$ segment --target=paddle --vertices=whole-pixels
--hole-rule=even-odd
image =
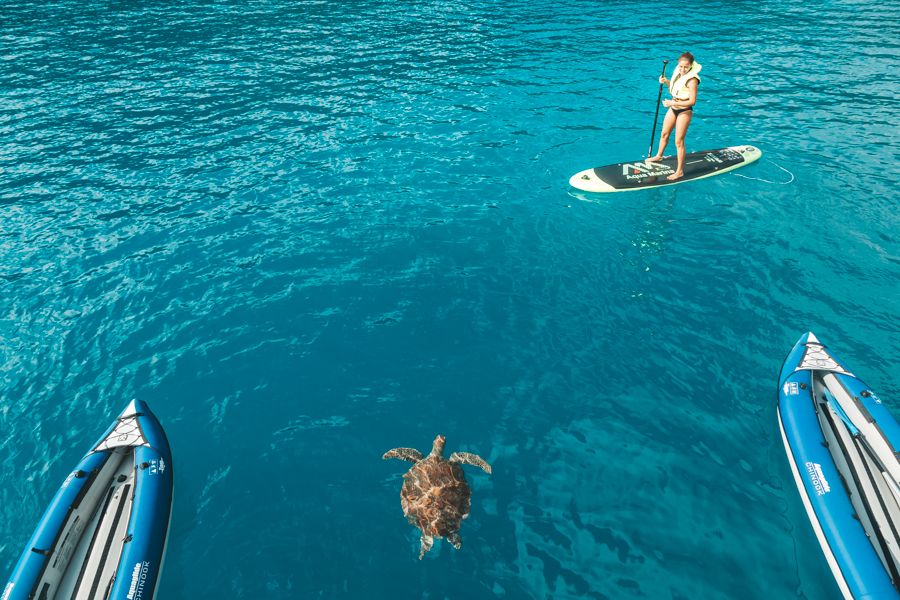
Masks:
[[[660,83],[657,101],[653,127],[651,135],[650,144],[648,149],[647,158],[651,157],[652,149],[655,138],[655,130],[657,125],[659,109],[663,90],[663,83]],[[663,64],[661,77],[665,75],[665,71],[668,60],[664,60]]]

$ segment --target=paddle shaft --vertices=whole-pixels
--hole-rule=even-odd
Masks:
[[[653,126],[651,134],[650,144],[648,148],[647,158],[652,157],[652,149],[655,139],[655,132],[657,124],[659,111],[663,89],[663,83],[660,83]],[[661,77],[665,75],[666,66],[669,61],[664,59],[663,64]]]

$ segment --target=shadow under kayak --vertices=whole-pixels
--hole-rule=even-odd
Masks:
[[[155,597],[165,551],[173,493],[173,478],[169,444],[159,422],[144,402],[136,400],[130,403],[91,450],[65,479],[37,526],[0,598],[4,600],[51,599],[122,600],[151,600]]]
[[[897,452],[900,447],[900,426],[874,393],[835,359],[811,332],[800,338],[783,365],[779,381],[778,418],[784,446],[799,493],[823,552],[844,598],[859,600],[880,600],[900,598],[897,587],[900,582],[900,465]]]

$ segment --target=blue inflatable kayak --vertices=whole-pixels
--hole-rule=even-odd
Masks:
[[[845,598],[859,600],[900,599],[900,534],[900,461],[896,452],[900,447],[900,427],[875,393],[837,361],[811,332],[798,341],[782,366],[779,385],[778,417],[784,446],[799,493],[826,559]]]
[[[0,600],[52,599],[119,600],[151,600],[155,597],[166,544],[173,493],[173,479],[170,447],[160,424],[145,403],[136,400],[131,402],[64,481],[37,526],[1,595]]]

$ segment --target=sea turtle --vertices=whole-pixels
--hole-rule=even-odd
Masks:
[[[434,440],[431,452],[426,458],[415,448],[396,448],[384,453],[383,459],[397,458],[415,463],[403,476],[404,482],[401,491],[401,506],[409,522],[422,530],[419,560],[431,549],[435,537],[444,537],[458,550],[462,543],[459,533],[462,520],[469,516],[471,492],[460,464],[476,465],[490,475],[492,467],[483,459],[477,455],[465,452],[453,452],[448,460],[442,457],[446,438],[440,434]]]

